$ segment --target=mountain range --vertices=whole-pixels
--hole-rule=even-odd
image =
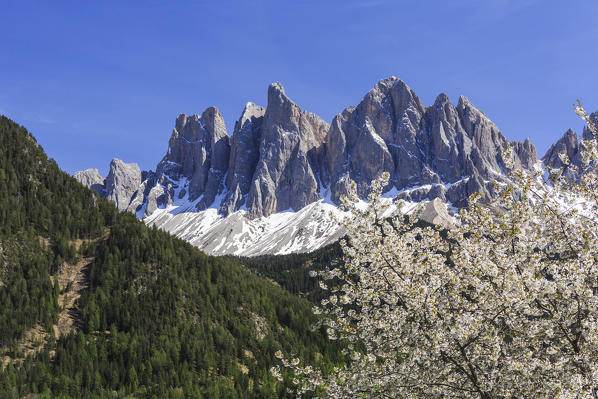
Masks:
[[[103,178],[95,168],[73,174],[77,180],[115,202],[120,210],[134,213],[148,224],[162,228],[188,241],[210,254],[260,255],[310,251],[335,241],[344,233],[334,216],[339,214],[340,197],[355,187],[359,198],[366,199],[371,181],[383,172],[390,173],[390,181],[385,190],[387,196],[401,195],[406,201],[419,202],[438,198],[448,205],[448,209],[463,207],[472,193],[480,192],[486,200],[495,194],[495,183],[508,181],[502,154],[509,143],[513,149],[515,163],[525,169],[541,166],[535,148],[529,140],[509,142],[494,123],[462,95],[455,106],[445,94],[440,94],[431,106],[425,107],[415,92],[400,79],[391,77],[377,83],[356,106],[350,106],[334,117],[330,124],[318,116],[302,109],[288,97],[282,85],[277,82],[269,85],[266,107],[247,103],[230,136],[218,108],[209,107],[200,115],[178,115],[169,142],[166,154],[153,171],[141,171],[136,164],[113,159],[107,177]],[[577,137],[570,129],[541,159],[547,165],[560,167],[559,151],[566,151],[572,160],[578,161],[579,145]]]

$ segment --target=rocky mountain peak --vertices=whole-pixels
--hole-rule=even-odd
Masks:
[[[235,124],[235,128],[233,133],[233,137],[238,132],[242,125],[251,120],[255,118],[258,118],[263,116],[265,112],[265,108],[256,104],[252,102],[248,102],[245,106],[239,119]],[[237,124],[241,125],[238,129]]]
[[[259,157],[254,174],[252,184],[247,197],[247,206],[253,216],[266,216],[279,211],[289,209],[299,210],[306,205],[319,199],[318,195],[320,167],[319,162],[329,125],[319,117],[303,110],[287,97],[281,83],[273,83],[268,90],[268,104],[264,114],[259,136]]]
[[[175,127],[174,129],[178,132],[182,132],[187,124],[188,119],[200,120],[199,119],[199,115],[196,114],[192,115],[183,114],[179,114],[176,119],[175,122]]]
[[[101,197],[105,196],[104,178],[100,175],[98,169],[94,168],[90,168],[83,171],[79,171],[73,174],[74,178],[87,187],[99,193]]]
[[[572,129],[568,129],[560,139],[550,147],[546,153],[542,158],[544,165],[557,169],[563,167],[563,163],[560,158],[559,154],[562,153],[566,154],[570,161],[574,166],[579,167],[582,165],[581,143],[577,134]],[[575,180],[579,178],[579,171],[566,166],[563,171],[563,175],[571,180]],[[593,139],[593,134],[587,126],[584,126],[583,130],[582,139],[587,140]],[[590,117],[593,122],[598,125],[598,111],[591,113]]]
[[[427,108],[421,122],[422,135],[419,141],[420,151],[424,156],[421,161],[431,170],[431,183],[451,183],[471,174],[467,164],[467,159],[471,151],[471,143],[463,128],[457,111],[446,94],[441,93],[436,99],[433,105]]]
[[[230,152],[230,138],[227,133],[224,120],[216,107],[208,107],[201,116],[195,115],[189,116],[181,115],[177,118],[176,125],[171,136],[167,153],[157,168],[157,180],[166,190],[158,196],[168,203],[172,202],[175,189],[180,198],[187,196],[191,202],[203,196],[197,205],[198,209],[204,209],[211,205],[218,193],[223,190],[223,179],[227,169]],[[182,178],[186,181],[181,184]]]
[[[460,96],[456,109],[464,129],[472,139],[476,140],[480,145],[484,143],[480,140],[489,139],[495,141],[497,140],[506,143],[506,140],[496,125],[486,116],[484,112],[475,107],[466,97]]]
[[[211,164],[211,168],[217,170],[225,172],[228,167],[228,162],[230,150],[230,138],[227,132],[224,120],[217,108],[213,107],[209,107],[203,112],[201,119],[209,135],[212,155]]]
[[[559,154],[562,153],[566,154],[570,161],[577,166],[581,165],[580,143],[577,134],[572,129],[568,129],[560,139],[550,147],[542,159],[545,165],[549,166],[556,169],[562,167],[563,163],[560,158]],[[569,170],[565,170],[565,175],[569,177],[574,177],[574,172]]]
[[[260,156],[260,143],[262,127],[266,109],[250,102],[246,105],[239,119],[235,124],[232,140],[226,184],[227,193],[221,205],[220,210],[221,214],[227,215],[238,210],[246,204],[246,201],[251,185],[256,166]]]
[[[457,105],[457,109],[462,109],[466,107],[466,106],[470,104],[470,102],[468,98],[460,94]]]
[[[434,103],[433,105],[434,107],[438,107],[448,105],[452,106],[450,99],[445,93],[440,93],[436,98]]]
[[[369,189],[369,182],[385,171],[391,173],[391,181],[402,188],[408,185],[415,174],[421,174],[422,166],[420,149],[417,142],[422,118],[425,109],[416,94],[402,81],[394,76],[379,81],[364,97],[356,107],[349,107],[333,119],[326,143],[326,162],[330,175],[331,199],[336,202],[342,194],[347,194],[352,181],[356,183],[359,196],[365,197]]]
[[[214,106],[210,106],[203,112],[200,118],[201,122],[213,141],[217,141],[223,137],[228,136],[224,120],[218,109]]]
[[[462,132],[459,125],[459,116],[457,111],[446,94],[440,93],[436,98],[432,106],[425,109],[425,118],[424,123],[428,125],[432,129],[443,129],[438,132],[442,137],[441,139],[446,142],[450,137]]]
[[[141,183],[141,171],[136,163],[126,163],[119,159],[115,158],[111,160],[109,173],[105,180],[105,187],[108,199],[114,201],[118,209],[122,211],[127,209],[133,195],[138,189]]]
[[[384,171],[390,172],[392,185],[403,193],[404,198],[415,200],[438,197],[452,202],[456,205],[463,204],[470,193],[481,191],[487,196],[492,195],[491,185],[483,182],[505,178],[501,154],[508,142],[497,127],[465,97],[461,96],[455,108],[446,94],[441,93],[430,107],[424,108],[419,99],[407,85],[399,79],[392,77],[379,81],[356,108],[348,108],[334,119],[328,136],[327,150],[333,200],[346,193],[350,180],[357,183],[358,193],[362,198],[366,195],[370,180]],[[529,166],[537,160],[535,150],[530,142],[518,144],[517,162]]]
[[[461,125],[472,143],[472,157],[473,165],[483,176],[496,178],[504,175],[502,153],[506,149],[508,144],[507,140],[497,126],[480,110],[464,97],[458,102],[457,111]],[[516,162],[521,163],[517,158]]]
[[[265,129],[272,130],[283,131],[288,134],[297,134],[307,147],[321,145],[325,139],[329,125],[318,116],[303,110],[287,96],[281,83],[275,82],[270,85],[268,91],[268,102],[265,115]]]
[[[287,98],[285,92],[283,85],[279,82],[278,81],[270,84],[268,88],[268,104],[276,98]]]
[[[271,120],[278,122],[282,122],[289,117],[297,113],[298,106],[287,96],[281,83],[275,82],[268,87],[267,98],[267,105],[266,112]]]
[[[528,169],[532,169],[537,162],[538,158],[535,146],[531,142],[527,137],[523,143],[519,142],[513,142],[511,143],[514,149],[515,153],[519,159],[522,166]]]

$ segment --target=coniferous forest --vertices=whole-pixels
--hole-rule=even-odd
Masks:
[[[308,274],[312,270],[320,271],[342,262],[342,250],[340,244],[337,242],[308,253],[295,253],[284,255],[264,255],[253,257],[243,257],[238,259],[258,275],[276,282],[282,287],[292,293],[307,298],[312,302],[319,303],[321,299],[330,295],[319,287],[319,280],[312,277]]]
[[[0,117],[0,397],[81,398],[145,397],[156,398],[221,397],[285,397],[287,386],[278,383],[269,372],[276,350],[293,351],[309,362],[325,369],[344,362],[339,347],[325,338],[323,331],[309,329],[315,321],[310,302],[259,276],[276,277],[286,268],[265,257],[254,265],[257,272],[252,272],[237,259],[209,257],[185,242],[157,229],[147,227],[132,215],[119,213],[112,203],[102,199],[60,170],[25,129],[5,117]],[[295,292],[308,292],[314,288],[301,281],[297,287],[281,279],[281,285]]]

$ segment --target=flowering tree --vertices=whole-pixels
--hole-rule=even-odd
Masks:
[[[490,204],[480,205],[477,196],[472,197],[468,208],[460,210],[458,227],[449,231],[420,224],[416,214],[404,215],[400,200],[391,206],[382,200],[382,189],[388,182],[388,174],[374,182],[367,209],[359,207],[355,195],[342,200],[350,216],[344,220],[348,237],[343,241],[344,265],[317,273],[330,296],[313,310],[322,315],[330,339],[345,340],[352,363],[326,375],[278,352],[283,368],[274,367],[271,371],[281,379],[284,372],[293,372],[298,394],[318,390],[330,397],[481,398],[598,398],[598,183],[595,170],[598,159],[596,139],[583,141],[584,154],[578,182],[563,181],[558,170],[549,171],[551,184],[544,184],[541,173],[526,174],[509,162],[513,184],[503,187],[502,195]],[[575,110],[597,132],[583,108],[579,104]]]

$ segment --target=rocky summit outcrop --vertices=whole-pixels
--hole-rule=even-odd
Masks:
[[[116,158],[111,161],[110,166],[109,173],[105,180],[106,199],[107,198],[115,202],[119,210],[123,211],[128,208],[132,197],[137,191],[142,181],[142,175],[137,163],[126,163]]]
[[[196,207],[198,211],[211,206],[217,194],[224,190],[223,178],[227,170],[230,152],[230,138],[227,133],[224,121],[218,110],[214,107],[208,107],[201,116],[195,115],[189,116],[182,114],[176,119],[176,123],[170,139],[167,153],[157,167],[156,174],[157,183],[165,187],[166,202],[172,202],[175,189],[179,198],[187,197],[191,202],[200,199]]]
[[[565,154],[574,165],[579,166],[581,162],[580,145],[577,134],[571,129],[568,129],[560,139],[550,147],[542,159],[545,165],[549,166],[556,169],[563,167],[563,163],[560,154]],[[574,172],[566,168],[565,174],[573,178]]]
[[[408,180],[410,171],[416,171],[421,174],[421,166],[412,151],[417,151],[415,140],[424,108],[419,99],[406,85],[396,84],[395,79],[389,78],[380,82],[368,93],[357,107],[349,107],[333,119],[326,143],[326,159],[329,173],[328,177],[332,200],[337,203],[340,196],[348,193],[352,182],[357,183],[357,192],[360,197],[367,195],[369,184],[365,181],[371,181],[385,171],[390,173],[395,180],[397,176],[394,172],[397,167],[404,171],[403,180]],[[395,165],[391,151],[400,159],[400,165]]]
[[[402,192],[404,198],[417,201],[427,198],[439,198],[449,201],[458,206],[463,205],[470,194],[480,191],[488,198],[493,194],[493,181],[506,179],[502,152],[506,149],[508,142],[494,123],[464,97],[460,97],[457,107],[453,106],[446,94],[439,95],[433,105],[426,108],[414,92],[402,80],[392,77],[381,81],[368,93],[357,107],[349,107],[333,120],[326,144],[327,154],[327,164],[330,174],[331,197],[335,202],[343,194],[347,194],[352,182],[356,183],[358,195],[363,198],[367,195],[370,181],[385,171],[391,174],[389,189],[393,187]],[[516,163],[528,168],[538,160],[534,146],[527,140],[523,143],[513,143]]]
[[[165,207],[177,200],[184,200],[193,204],[192,211],[199,211],[204,210],[213,205],[217,196],[225,191],[224,179],[229,166],[230,146],[230,138],[227,133],[224,121],[218,109],[214,107],[209,107],[200,116],[196,114],[190,115],[181,114],[176,118],[175,125],[170,138],[166,155],[158,164],[155,172],[151,171],[145,172],[136,190],[131,194],[126,211],[137,212],[140,217],[146,217],[153,213],[156,209]]]
[[[581,149],[584,142],[580,141],[578,136],[572,129],[568,129],[562,137],[550,147],[542,158],[542,160],[545,166],[554,169],[558,169],[562,168],[562,175],[572,181],[577,180],[580,176],[580,168],[583,162]],[[590,140],[594,138],[594,135],[588,127],[584,125],[582,137],[583,140]],[[598,125],[598,111],[590,114],[590,118],[597,127]],[[566,155],[569,160],[570,164],[564,164],[561,158],[562,155]]]
[[[252,185],[254,173],[258,162],[260,158],[260,142],[262,135],[262,128],[266,109],[249,101],[246,105],[239,120],[235,124],[232,140],[228,171],[226,179],[226,195],[222,203],[220,210],[223,215],[227,215],[240,209],[245,208],[248,194]]]
[[[287,209],[298,210],[319,199],[320,179],[320,165],[329,125],[319,117],[303,110],[287,97],[281,84],[275,83],[268,88],[268,103],[266,109],[249,102],[235,125],[232,138],[228,136],[223,119],[216,108],[210,107],[200,116],[181,115],[177,118],[166,155],[158,165],[155,174],[148,174],[131,201],[131,211],[142,212],[142,216],[148,216],[158,208],[162,208],[183,200],[197,212],[211,207],[217,209],[224,216],[243,208],[252,216],[265,216]]]
[[[103,197],[105,194],[104,178],[100,175],[98,169],[90,168],[83,171],[79,171],[74,173],[73,177],[80,182],[80,183],[97,192]]]
[[[247,208],[253,216],[269,215],[287,209],[297,210],[319,199],[318,190],[319,160],[329,125],[319,117],[302,110],[286,96],[284,89],[280,83],[273,83],[268,90],[268,103],[263,119],[259,144],[259,156],[247,198]]]
[[[148,172],[141,172],[136,163],[126,163],[115,157],[110,163],[109,174],[105,179],[101,177],[97,169],[88,169],[84,171],[80,171],[73,174],[74,178],[84,185],[99,193],[101,198],[107,198],[115,202],[119,210],[123,211],[128,210],[132,210],[131,201],[136,198],[136,194],[139,190]]]
[[[330,125],[319,117],[302,109],[289,98],[280,82],[274,83],[268,88],[267,108],[248,102],[234,128],[232,136],[228,136],[223,118],[216,108],[210,106],[200,115],[178,115],[166,153],[154,172],[146,172],[135,191],[130,184],[138,181],[139,173],[118,192],[106,182],[105,195],[118,201],[119,207],[147,217],[157,209],[185,202],[185,209],[195,211],[213,208],[225,216],[242,209],[252,217],[266,216],[285,210],[298,210],[326,195],[335,203],[355,185],[360,198],[366,198],[371,181],[386,171],[392,176],[387,190],[395,189],[407,200],[417,201],[438,198],[461,207],[472,193],[481,191],[486,199],[494,194],[494,182],[507,181],[502,154],[509,143],[494,123],[463,96],[455,107],[446,95],[440,94],[431,106],[425,107],[415,92],[397,77],[390,77],[379,82],[368,92],[357,106],[351,106],[335,117]],[[529,140],[511,143],[517,164],[530,169],[537,161],[537,153]],[[84,184],[89,184],[85,172],[79,177]]]

